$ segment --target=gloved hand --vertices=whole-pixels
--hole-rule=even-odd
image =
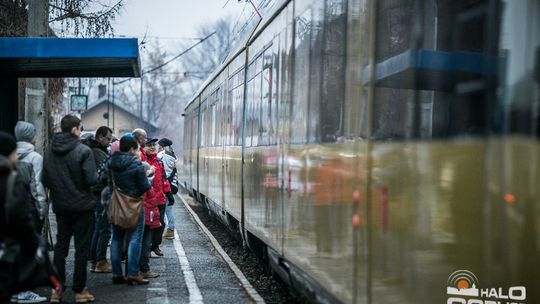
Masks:
[[[174,195],[170,192],[168,193],[166,193],[167,200],[168,204],[168,206],[173,206],[175,202]]]

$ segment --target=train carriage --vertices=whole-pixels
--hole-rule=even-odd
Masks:
[[[510,295],[525,303],[540,303],[539,216],[537,185],[540,162],[538,153],[540,78],[540,1],[450,0],[307,0],[262,1],[262,20],[252,19],[239,46],[205,83],[185,109],[184,165],[181,171],[186,188],[243,238],[293,289],[318,302],[375,303],[465,303],[471,297],[452,294],[473,287],[469,281],[453,280],[455,270],[466,270],[475,275],[475,288],[525,288],[526,292]],[[477,301],[498,299],[494,296],[482,298],[480,293]]]

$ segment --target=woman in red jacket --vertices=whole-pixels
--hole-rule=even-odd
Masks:
[[[140,270],[144,278],[154,278],[159,276],[159,273],[150,270],[149,263],[150,253],[152,244],[153,234],[162,231],[161,227],[163,226],[161,218],[164,216],[164,211],[160,212],[160,206],[165,205],[166,199],[165,193],[170,192],[170,186],[164,176],[164,168],[157,159],[157,139],[153,138],[149,138],[145,143],[144,152],[145,156],[144,158],[148,165],[155,168],[155,172],[152,178],[152,186],[150,190],[145,193],[144,198],[145,220],[145,225],[140,262]]]

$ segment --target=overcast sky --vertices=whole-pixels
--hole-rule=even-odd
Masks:
[[[125,0],[125,6],[116,20],[115,25],[115,36],[135,37],[142,38],[146,33],[151,38],[160,37],[160,41],[172,49],[182,41],[182,38],[196,37],[196,31],[199,26],[212,20],[227,17],[237,20],[245,6],[245,1],[231,0],[225,0]],[[227,4],[224,9],[225,2]]]

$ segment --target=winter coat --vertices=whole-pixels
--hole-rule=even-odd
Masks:
[[[20,162],[28,163],[32,164],[33,178],[31,189],[32,196],[37,204],[36,207],[41,217],[44,217],[48,211],[48,206],[46,193],[43,185],[41,181],[42,172],[43,166],[43,158],[40,154],[35,151],[34,145],[28,142],[20,141],[17,144],[16,152]]]
[[[50,189],[51,199],[54,213],[70,213],[91,211],[95,206],[96,201],[94,196],[91,191],[91,187],[97,183],[97,176],[94,158],[91,149],[85,145],[79,143],[78,138],[70,133],[66,132],[62,132],[55,135],[51,144],[47,149],[44,156],[44,165],[42,177],[42,181],[45,186]]]
[[[145,224],[151,228],[159,228],[161,225],[159,221],[159,215],[160,217],[158,206],[165,205],[167,201],[166,198],[165,193],[170,192],[170,186],[167,180],[166,180],[163,166],[157,158],[157,154],[152,155],[150,154],[146,154],[146,161],[150,165],[156,167],[151,189],[145,193],[144,199],[145,217]]]
[[[116,152],[110,159],[107,170],[111,181],[113,178],[117,187],[127,194],[134,197],[140,197],[152,187],[146,176],[146,173],[141,163],[133,154],[125,152]],[[112,187],[112,182],[110,184]]]
[[[5,157],[0,154],[0,242],[5,242],[9,240],[15,240],[20,244],[24,253],[34,254],[39,244],[39,238],[33,223],[32,212],[33,205],[29,187],[24,182],[20,174],[17,175],[13,189],[13,194],[14,200],[11,202],[6,202],[7,183],[9,175],[13,169],[10,161]]]
[[[169,182],[175,183],[174,186],[178,188],[178,181],[176,177],[174,176],[170,178],[173,171],[176,166],[176,161],[177,159],[173,152],[166,151],[162,151],[158,153],[158,157],[162,162],[164,166],[165,171],[165,175]],[[175,175],[177,174],[176,172]]]

